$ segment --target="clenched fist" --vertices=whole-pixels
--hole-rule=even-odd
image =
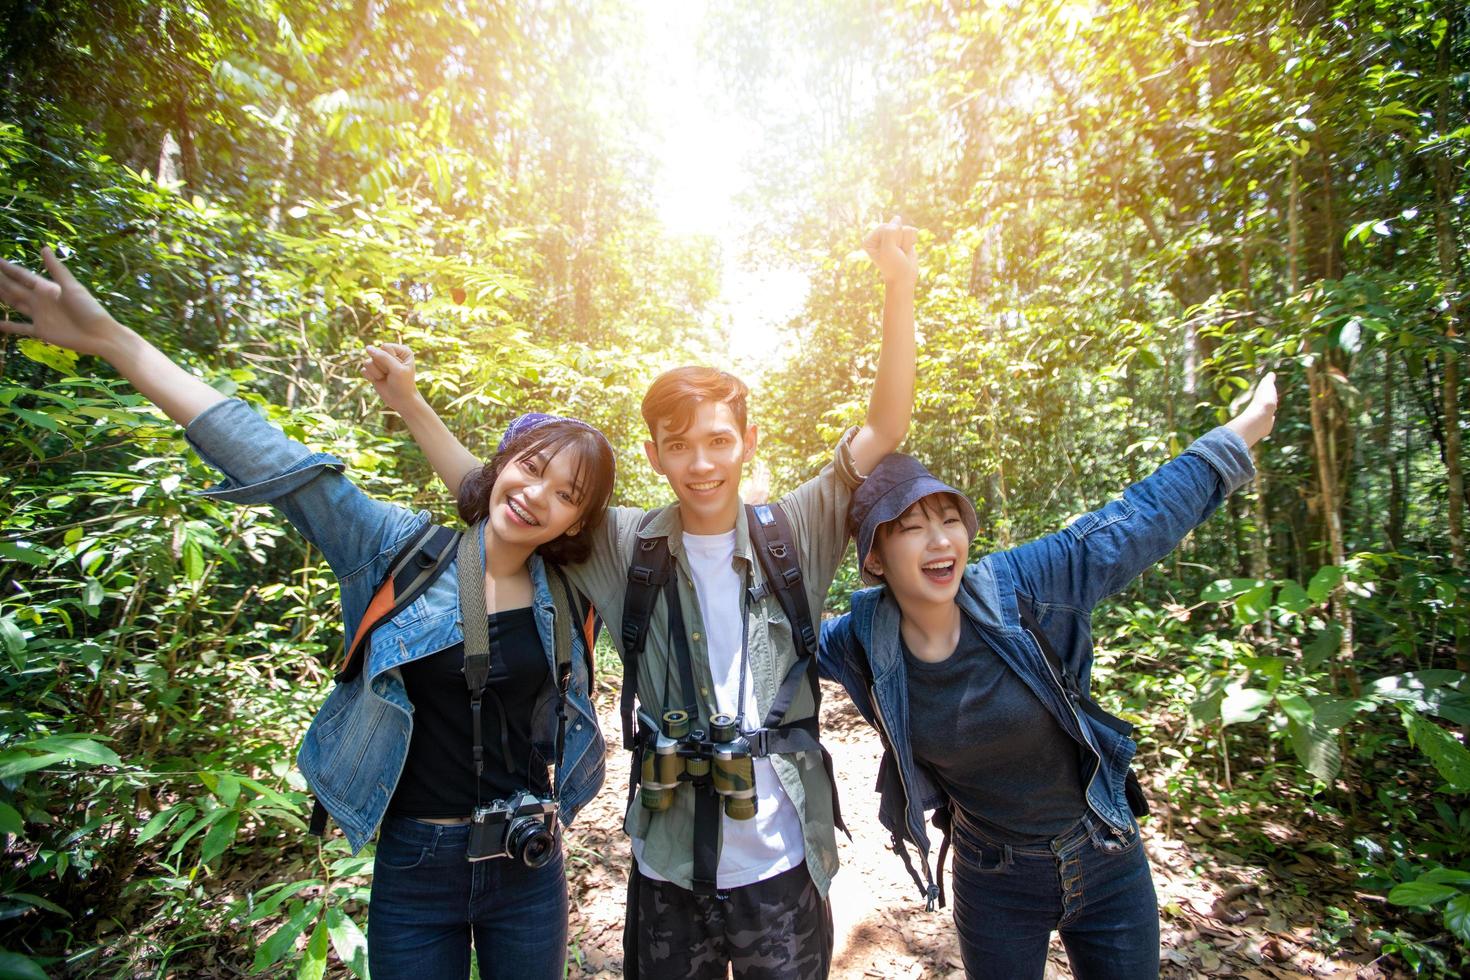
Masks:
[[[416,388],[413,353],[409,347],[394,342],[378,345],[370,345],[364,348],[360,373],[372,383],[379,396],[389,408],[401,414],[413,401],[417,393]]]
[[[899,216],[895,215],[889,222],[876,226],[863,238],[863,247],[870,258],[879,268],[887,285],[914,286],[918,276],[918,266],[916,254],[917,228],[903,224]]]

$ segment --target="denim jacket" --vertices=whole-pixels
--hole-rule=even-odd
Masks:
[[[211,405],[188,425],[185,436],[201,458],[227,479],[202,495],[241,504],[271,503],[324,555],[339,581],[347,645],[396,552],[431,519],[428,514],[372,499],[341,474],[345,465],[333,456],[314,452],[291,439],[237,398]],[[456,562],[452,562],[426,592],[370,636],[364,669],[352,680],[336,684],[317,713],[300,748],[297,761],[313,793],[341,827],[354,853],[370,840],[384,816],[408,754],[413,711],[401,677],[400,666],[463,642]],[[563,764],[557,775],[561,819],[567,825],[600,788],[604,773],[604,744],[589,695],[590,681],[581,630],[574,627]],[[554,609],[542,560],[534,554],[528,563],[533,582],[534,618],[548,664],[548,678],[555,678]],[[548,679],[533,710],[533,743],[543,763],[553,763],[557,713],[556,685]]]
[[[1097,763],[1084,768],[1087,808],[1121,834],[1134,825],[1123,786],[1136,747],[1133,740],[1093,720],[1074,706],[1031,633],[1023,626],[1018,603],[1026,603],[1081,691],[1088,691],[1092,663],[1091,612],[1100,600],[1123,589],[1129,582],[1176,547],[1179,541],[1213,512],[1229,494],[1249,482],[1255,472],[1249,450],[1239,435],[1222,426],[1196,440],[1187,450],[1099,510],[1084,515],[1059,532],[1007,551],[990,554],[967,567],[956,601],[989,648],[1015,671],[1070,736],[1087,747]],[[924,813],[948,804],[945,790],[913,757],[909,736],[907,678],[899,637],[900,608],[885,586],[855,592],[849,613],[826,622],[822,628],[819,665],[822,676],[842,683],[865,720],[879,728],[886,745],[878,780],[880,821],[893,837],[894,850],[908,863],[904,840],[918,846],[930,901],[936,893],[930,875]],[[857,658],[867,655],[873,679],[871,691]]]

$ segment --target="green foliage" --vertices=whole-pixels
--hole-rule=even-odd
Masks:
[[[1470,411],[1445,369],[1463,354],[1465,218],[1470,11],[1416,3],[876,4],[761,0],[715,9],[702,47],[729,95],[765,122],[747,204],[765,258],[799,266],[811,284],[788,363],[760,379],[752,408],[778,489],[810,472],[864,406],[878,351],[878,285],[852,253],[856,227],[897,210],[923,229],[918,401],[907,449],[977,501],[980,554],[1049,533],[1108,499],[1220,420],[1260,370],[1277,369],[1283,398],[1275,433],[1255,451],[1261,478],[1096,618],[1098,696],[1135,723],[1146,775],[1181,811],[1215,815],[1247,846],[1271,849],[1264,819],[1292,820],[1394,906],[1371,930],[1383,953],[1427,973],[1464,967],[1467,888],[1456,875],[1469,859],[1470,581],[1449,531],[1447,404]],[[22,260],[55,243],[113,311],[221,389],[245,397],[298,438],[339,455],[368,493],[449,517],[451,502],[355,376],[362,343],[399,338],[416,347],[428,396],[482,452],[521,409],[559,406],[603,427],[619,450],[619,501],[653,503],[664,490],[641,460],[638,398],[656,370],[714,347],[722,258],[712,242],[667,236],[649,204],[652,170],[638,97],[637,5],[609,3],[123,2],[20,4],[0,27],[0,256]],[[194,973],[208,958],[264,973],[366,972],[361,931],[365,860],[303,843],[304,786],[289,764],[341,641],[331,570],[270,510],[221,506],[192,494],[214,480],[167,421],[88,359],[24,340],[0,351],[0,826],[9,860],[0,874],[0,973]],[[832,608],[859,582],[851,564],[838,575]]]

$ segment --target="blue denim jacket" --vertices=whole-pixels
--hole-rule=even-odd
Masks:
[[[345,464],[331,455],[311,452],[236,398],[212,405],[188,424],[185,437],[205,462],[225,475],[225,481],[202,495],[242,504],[268,503],[279,509],[305,538],[320,549],[338,579],[348,645],[395,553],[430,520],[430,515],[372,499],[341,474]],[[298,763],[312,791],[343,830],[354,853],[372,838],[386,811],[407,757],[413,713],[399,670],[402,665],[463,642],[456,564],[452,562],[429,590],[370,636],[365,667],[353,680],[335,685],[313,720],[298,753]],[[590,682],[581,630],[573,628],[572,668],[563,763],[557,776],[562,819],[567,825],[600,788],[604,773],[604,743],[589,696]],[[551,676],[555,678],[554,609],[542,560],[534,555],[528,563],[534,585],[533,610]],[[554,762],[557,699],[554,684],[548,681],[533,711],[533,741],[543,762]]]
[[[1031,633],[1022,624],[1017,603],[1026,602],[1081,691],[1088,690],[1092,663],[1091,612],[1100,599],[1117,592],[1169,551],[1255,473],[1250,453],[1241,437],[1221,426],[1195,441],[1185,452],[1099,510],[1086,514],[1059,532],[1007,551],[994,553],[967,567],[956,601],[990,648],[1021,677],[1068,734],[1087,747],[1100,764],[1091,767],[1085,798],[1090,809],[1110,826],[1125,833],[1133,824],[1123,785],[1136,747],[1133,741],[1076,710]],[[880,723],[886,746],[879,773],[879,820],[893,836],[895,850],[908,861],[902,842],[913,842],[920,851],[926,885],[933,896],[924,813],[947,804],[944,788],[913,758],[909,737],[907,679],[899,638],[900,610],[886,586],[855,592],[849,613],[823,623],[819,659],[821,676],[841,682],[868,723]],[[871,692],[857,660],[867,652],[874,685]]]

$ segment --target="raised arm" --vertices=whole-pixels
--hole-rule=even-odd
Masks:
[[[75,278],[48,247],[40,254],[51,280],[0,259],[0,302],[29,318],[30,322],[0,321],[0,331],[28,336],[81,353],[95,355],[107,361],[140,392],[176,422],[186,426],[209,406],[224,400],[224,395],[183,369],[134,331],[118,323]]]
[[[885,456],[898,448],[907,432],[913,408],[915,375],[914,298],[918,272],[916,253],[917,228],[904,226],[896,215],[890,222],[875,229],[863,240],[864,248],[883,274],[885,287],[882,343],[875,380],[864,425],[853,439],[850,447],[858,470],[865,475]]]
[[[1211,515],[1228,495],[1250,481],[1254,470],[1249,449],[1272,430],[1277,404],[1274,372],[1263,377],[1247,407],[1233,419],[1196,440],[1186,451],[1126,490],[1123,496],[1073,522],[1066,529],[996,556],[1009,563],[1018,587],[1038,603],[1064,606],[1087,614],[1099,600],[1126,587],[1134,578],[1174,549],[1185,535]]]
[[[306,539],[318,547],[341,579],[362,570],[428,520],[428,515],[369,498],[344,476],[342,461],[294,441],[239,399],[229,399],[183,369],[145,339],[115,321],[47,248],[41,254],[51,280],[0,260],[0,302],[29,318],[30,322],[0,321],[0,331],[29,336],[106,360],[140,392],[185,429],[185,437],[202,459],[225,476],[225,481],[202,495],[239,504],[269,504],[278,508]],[[360,619],[360,610],[349,615],[349,624]]]
[[[452,494],[456,494],[465,477],[482,464],[450,431],[416,388],[413,355],[409,348],[399,343],[367,347],[361,373],[370,380],[387,406],[399,414],[436,473]]]

